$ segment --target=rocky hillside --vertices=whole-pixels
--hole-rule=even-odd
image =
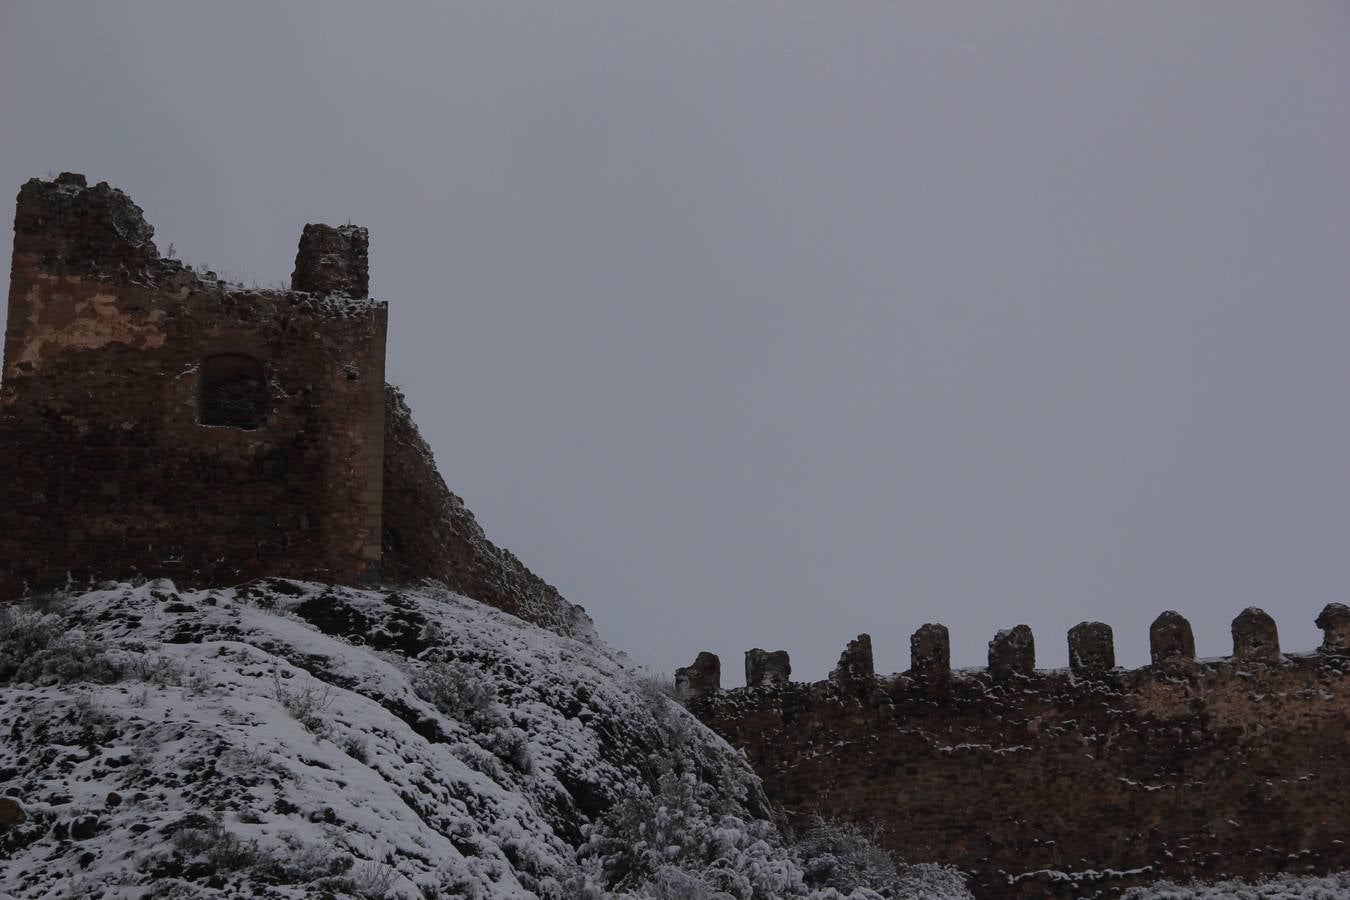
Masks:
[[[660,680],[642,677],[604,646],[559,636],[466,598],[436,589],[373,592],[275,580],[232,589],[185,592],[162,580],[0,608],[0,895],[8,897],[225,897],[713,898],[968,897],[956,874],[933,866],[897,867],[856,831],[824,823],[792,842],[776,828],[758,781],[738,755],[671,700]]]

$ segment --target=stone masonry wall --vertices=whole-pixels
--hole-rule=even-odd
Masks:
[[[66,173],[52,181],[31,180],[19,191],[0,404],[0,599],[85,581],[138,576],[170,577],[185,585],[225,585],[267,575],[349,584],[430,580],[546,627],[588,640],[594,635],[590,620],[508,552],[493,546],[459,498],[447,490],[401,396],[384,382],[387,305],[368,300],[368,234],[362,227],[307,224],[302,232],[290,291],[244,290],[160,256],[141,210],[121,191]]]
[[[1163,614],[1153,628],[1154,665],[1130,671],[1115,668],[1109,626],[1087,622],[1070,632],[1070,670],[1035,671],[1031,631],[1023,627],[1000,633],[990,645],[990,669],[949,671],[947,629],[929,624],[915,633],[911,671],[887,678],[860,671],[860,642],[853,643],[829,681],[813,684],[764,682],[761,688],[720,691],[717,658],[704,652],[695,666],[676,674],[686,704],[733,745],[744,750],[774,801],[797,823],[816,814],[882,826],[882,843],[905,860],[947,862],[971,873],[977,897],[1110,897],[1129,885],[1165,876],[1254,876],[1275,872],[1323,872],[1350,868],[1350,681],[1350,609],[1334,603],[1317,620],[1327,639],[1317,652],[1282,655],[1270,616],[1250,609],[1233,621],[1234,657],[1196,662],[1188,623],[1176,613]]]
[[[351,294],[237,290],[159,256],[140,210],[126,195],[101,183],[89,188],[82,176],[64,175],[52,182],[29,181],[18,196],[0,408],[0,455],[6,472],[0,483],[0,597],[86,580],[160,574],[188,584],[227,584],[262,575],[282,575],[345,583],[376,581],[380,573],[386,306]],[[200,424],[204,363],[221,353],[252,358],[263,367],[265,422],[253,429]],[[309,268],[335,280],[321,261]]]
[[[438,471],[430,449],[417,428],[402,394],[392,387],[386,391],[384,478],[384,578],[392,583],[436,580],[454,590],[566,635],[588,640],[593,634],[593,625],[582,609],[565,601],[556,590],[529,570],[513,554],[492,544],[462,500],[448,489]]]

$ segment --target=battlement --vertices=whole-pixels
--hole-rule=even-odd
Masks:
[[[1216,670],[1291,662],[1281,654],[1276,622],[1266,611],[1249,606],[1232,621],[1233,655],[1227,660],[1197,660],[1191,624],[1179,613],[1166,610],[1150,626],[1151,666],[1132,671],[1116,668],[1113,628],[1102,622],[1082,622],[1068,630],[1069,676],[1073,679],[1108,679],[1155,672],[1182,674],[1203,668]],[[861,634],[847,646],[825,684],[854,687],[903,683],[923,688],[930,694],[939,694],[952,683],[949,632],[945,626],[929,622],[911,634],[911,669],[888,678],[878,677],[872,663],[871,635]],[[720,683],[721,660],[710,651],[701,651],[693,665],[675,670],[676,691],[682,701],[696,702],[720,693],[751,691],[789,685],[791,668],[788,650],[767,651],[757,648],[745,653],[746,688],[723,690]],[[1064,674],[1060,671],[1038,672],[1035,666],[1035,639],[1027,624],[998,631],[988,646],[988,667],[983,671],[959,669],[962,677],[981,677],[996,682]],[[1332,602],[1317,617],[1315,623],[1325,634],[1317,653],[1350,655],[1350,606]]]
[[[747,755],[774,801],[799,821],[816,814],[881,825],[882,842],[904,859],[934,859],[973,872],[979,897],[1109,895],[1132,883],[1167,876],[1327,871],[1350,867],[1341,800],[1350,771],[1344,744],[1350,729],[1350,607],[1333,602],[1316,618],[1325,640],[1315,651],[1282,653],[1274,620],[1260,609],[1245,609],[1232,622],[1233,653],[1229,657],[1197,660],[1190,624],[1175,611],[1162,613],[1150,628],[1152,662],[1135,670],[1116,667],[1110,626],[1084,622],[1068,630],[1069,668],[1036,670],[1034,634],[1024,625],[998,632],[989,644],[987,668],[952,670],[948,629],[931,623],[913,632],[910,669],[887,677],[874,673],[867,634],[850,643],[827,680],[813,683],[791,682],[786,652],[771,655],[783,677],[758,677],[743,688],[720,689],[720,659],[707,651],[676,675],[679,694],[698,717]],[[747,652],[747,671],[761,672],[769,653]]]

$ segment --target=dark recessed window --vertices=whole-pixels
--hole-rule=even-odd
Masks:
[[[256,358],[240,354],[221,354],[207,358],[202,365],[199,420],[202,425],[225,426],[254,430],[264,424],[270,411],[270,401],[265,370]]]

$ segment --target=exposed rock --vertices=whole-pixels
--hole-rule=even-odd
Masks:
[[[99,829],[99,817],[92,815],[85,815],[76,819],[70,824],[69,833],[72,840],[79,841],[87,840],[95,836]]]
[[[23,824],[28,818],[20,802],[12,797],[0,797],[0,828],[6,828]]]

